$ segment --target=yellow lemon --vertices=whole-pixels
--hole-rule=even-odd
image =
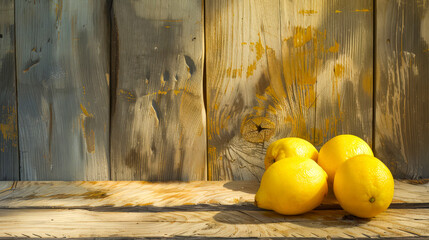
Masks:
[[[324,171],[314,160],[301,157],[291,157],[276,162],[269,167],[265,172],[261,181],[260,187],[255,197],[255,203],[257,207],[265,209],[273,210],[278,213],[288,215],[295,215],[304,213],[311,210],[320,205],[328,190],[327,175]]]
[[[317,162],[318,156],[318,152],[316,148],[309,142],[303,139],[299,138],[291,137],[280,139],[270,144],[267,150],[265,159],[264,161],[265,165],[265,169],[266,169],[275,162],[279,159],[283,159],[285,158],[298,156],[312,159]]]
[[[334,181],[334,193],[338,201],[344,210],[356,216],[364,218],[370,218],[386,210],[392,201],[394,190],[394,181],[391,173],[389,170],[381,161],[374,157],[366,155],[359,155],[348,160],[339,167],[336,173]]]
[[[337,168],[344,162],[350,158],[358,155],[365,154],[372,156],[374,155],[370,147],[365,141],[358,137],[353,135],[339,135],[329,140],[329,141],[324,144],[320,150],[318,160],[318,164],[325,170],[328,175],[328,182],[333,183],[334,178]]]

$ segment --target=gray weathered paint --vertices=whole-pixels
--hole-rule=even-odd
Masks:
[[[18,102],[19,106],[18,115],[21,170],[22,180],[109,180],[108,160],[109,132],[109,44],[110,39],[109,28],[109,1],[99,0],[95,1],[75,0],[54,1],[42,0],[31,1],[19,0],[15,2],[16,25]]]
[[[114,1],[113,6],[112,43],[112,96],[111,155],[112,165],[111,172],[113,180],[206,180],[206,147],[205,112],[203,98],[203,17],[201,0],[159,1],[142,0],[140,1]]]
[[[0,0],[0,180],[19,180],[19,169],[18,146],[16,92],[15,63],[15,39],[14,16],[14,0]]]
[[[383,160],[397,178],[429,178],[429,153],[428,149],[429,137],[429,50],[429,1],[378,0],[376,22],[377,26],[376,51],[376,112],[375,139],[375,155]]]

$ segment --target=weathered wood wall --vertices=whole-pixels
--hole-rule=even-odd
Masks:
[[[305,138],[319,148],[334,135],[348,133],[360,136],[373,146],[377,157],[384,160],[397,178],[429,178],[429,154],[423,147],[429,143],[429,114],[425,107],[429,100],[427,93],[429,87],[429,0],[300,1],[296,0],[188,0],[172,1],[130,0],[116,1],[60,0],[52,1],[0,0],[0,180],[241,180],[260,179],[264,170],[263,160],[267,146],[279,138],[294,136]]]
[[[296,136],[306,139],[319,147],[335,135],[346,133],[358,135],[370,143],[372,139],[372,79],[373,13],[371,0],[351,2],[339,1],[292,1],[285,0],[274,1],[206,1],[207,84],[208,112],[208,146],[209,180],[227,180],[260,179],[264,170],[263,161],[266,149],[271,142],[286,136]]]
[[[21,172],[21,180],[72,180],[76,179],[95,180],[109,180],[108,154],[109,148],[109,88],[108,84],[110,39],[109,32],[109,3],[103,0],[91,1],[82,0],[34,1],[19,0],[15,2],[16,21],[16,50],[18,97],[18,117]]]
[[[429,1],[377,0],[376,33],[376,85],[375,154],[387,164],[397,178],[414,178],[429,177],[429,152],[428,148],[429,140],[429,20]]]
[[[14,180],[19,179],[19,166],[18,143],[17,115],[16,92],[15,58],[15,37],[14,14],[14,0],[0,0],[0,180]]]
[[[201,0],[179,0],[175,1],[165,0],[155,1],[149,0],[139,1],[114,1],[113,7],[112,52],[112,82],[111,171],[113,180],[206,180],[206,140],[205,113],[203,95],[203,33],[204,21]]]

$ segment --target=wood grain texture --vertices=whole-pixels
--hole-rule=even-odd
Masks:
[[[326,2],[281,0],[277,1],[237,1],[210,1],[206,3],[207,86],[208,120],[208,157],[209,179],[216,180],[234,179],[239,180],[260,179],[264,170],[263,160],[267,146],[275,140],[289,136],[305,138],[319,147],[333,136],[343,133],[356,134],[371,143],[372,129],[372,0],[349,3],[337,1]]]
[[[354,217],[339,208],[335,209],[316,210],[297,216],[285,216],[257,208],[252,203],[259,184],[254,181],[214,182],[203,181],[193,182],[152,183],[137,181],[128,182],[122,181],[78,182],[2,181],[0,185],[0,238],[31,238],[138,237],[149,238],[153,237],[178,238],[251,238],[261,237],[327,238],[380,238],[403,237],[429,237],[429,211],[429,183],[413,185],[396,180],[394,202],[388,210],[369,220]],[[328,199],[322,205],[335,203]],[[399,204],[403,204],[400,209],[391,209]]]
[[[15,36],[14,13],[14,0],[0,0],[0,180],[19,180],[19,166],[18,143],[17,115],[16,92],[15,57]]]
[[[264,165],[263,161],[266,148],[271,139],[289,133],[278,129],[276,111],[276,99],[272,96],[279,87],[274,85],[281,75],[279,55],[281,55],[280,36],[280,28],[279,1],[228,1],[205,1],[206,24],[205,29],[206,43],[207,105],[208,157],[208,176],[210,180],[243,180],[260,179],[264,170]]]
[[[73,182],[5,182],[0,183],[0,208],[32,208],[36,207],[55,208],[77,208],[100,207],[128,208],[137,207],[142,210],[146,209],[154,211],[161,211],[187,209],[212,209],[221,205],[230,210],[244,209],[257,210],[253,203],[255,194],[260,184],[254,181],[246,181],[222,182],[212,181],[194,182],[152,183],[136,181],[129,182],[125,181]],[[391,208],[403,208],[405,204],[423,207],[429,205],[429,184],[413,185],[399,181],[395,181],[394,199]],[[318,209],[342,209],[331,192]]]
[[[109,1],[64,0],[52,1],[43,0],[33,1],[19,0],[15,2],[16,26],[18,94],[19,111],[18,112],[21,167],[21,176],[23,180],[109,180],[108,160],[109,132],[109,48],[110,44],[109,23]]]
[[[377,29],[376,52],[376,114],[375,137],[375,155],[383,160],[396,178],[411,178],[416,179],[429,176],[429,153],[427,146],[429,139],[429,113],[427,109],[429,102],[428,94],[429,88],[429,1],[401,1],[379,0],[377,4],[377,14],[376,19]]]
[[[202,0],[159,1],[139,0],[137,1],[114,1],[113,8],[112,51],[112,109],[111,142],[112,180],[206,180],[206,145],[205,114],[203,95],[203,21]]]
[[[371,147],[373,134],[373,20],[374,14],[373,0],[365,0],[348,2],[332,0],[326,3],[312,2],[307,1],[295,10],[303,9],[308,12],[312,10],[316,13],[305,16],[303,28],[311,26],[312,34],[318,36],[316,40],[320,46],[319,55],[315,61],[318,66],[316,73],[317,78],[316,103],[316,116],[314,134],[314,144],[319,148],[328,140],[340,134],[352,134],[364,139]]]
[[[324,210],[314,211],[298,216],[283,216],[270,211],[230,211],[164,212],[160,213],[144,212],[111,212],[71,209],[0,209],[0,237],[43,237],[47,238],[108,237],[173,237],[177,238],[196,237],[221,237],[225,238],[274,237],[317,238],[321,239],[332,238],[367,238],[418,237],[429,236],[429,209],[391,209],[370,220],[353,218],[342,210]]]

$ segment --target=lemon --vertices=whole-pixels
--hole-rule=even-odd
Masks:
[[[267,169],[263,175],[259,189],[255,197],[255,203],[257,207],[265,209],[273,210],[278,213],[288,215],[295,215],[304,213],[311,210],[320,205],[328,190],[327,175],[321,167],[312,159],[300,157],[292,157],[283,159],[274,163]]]
[[[356,216],[364,218],[370,218],[386,210],[392,201],[394,192],[394,181],[391,173],[389,170],[381,161],[374,157],[366,155],[359,155],[348,160],[339,167],[335,176],[334,183],[334,193],[338,201],[344,210]]]
[[[279,159],[283,159],[285,158],[298,156],[312,159],[317,162],[318,156],[318,152],[316,148],[309,142],[303,139],[299,138],[291,137],[280,139],[270,144],[267,150],[265,159],[264,161],[265,165],[265,169],[268,169],[268,167]]]
[[[358,155],[365,154],[372,156],[374,155],[370,147],[365,141],[358,137],[353,135],[339,135],[329,140],[329,141],[324,144],[320,150],[318,160],[318,164],[325,170],[328,175],[328,181],[333,184],[335,173],[338,167],[344,162],[350,158]]]

